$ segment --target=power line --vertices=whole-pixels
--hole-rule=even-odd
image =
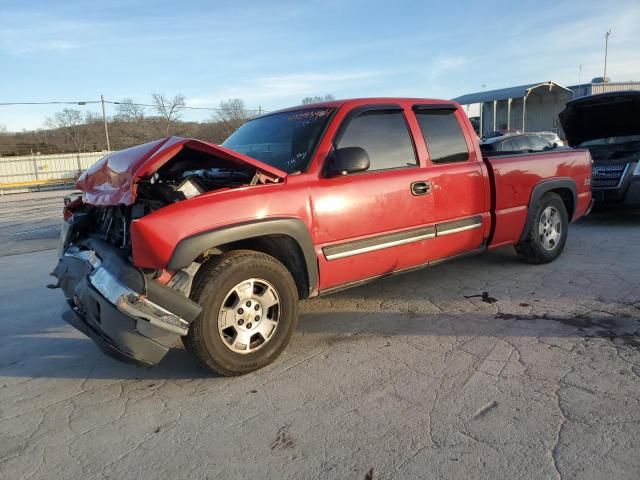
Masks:
[[[72,105],[78,105],[95,104],[102,103],[99,101],[72,101],[74,102],[68,101],[47,101],[43,102],[0,102],[0,106],[28,105],[53,105],[57,104]]]
[[[105,103],[116,105],[128,105],[148,107],[153,108],[157,108],[159,105],[138,103],[127,102],[123,102],[109,101],[105,100]],[[225,111],[227,110],[222,108],[216,107],[204,107],[184,106],[180,106],[179,109],[202,110],[221,111]],[[246,112],[267,112],[263,109],[259,108],[257,109],[245,109]]]
[[[107,150],[110,150],[110,141],[108,127],[108,119],[105,108],[105,104],[136,106],[156,109],[158,113],[163,114],[164,104],[153,104],[137,103],[130,101],[115,101],[105,100],[103,95],[100,95],[100,100],[61,101],[22,102],[0,102],[0,107],[5,106],[45,105],[93,105],[100,104],[102,108],[102,116]],[[219,112],[224,112],[229,109],[217,107],[199,107],[184,105],[174,106],[171,109],[176,113],[182,110],[201,110]],[[269,112],[263,109],[261,105],[256,109],[243,109],[244,112],[250,116],[254,114],[261,115]],[[14,148],[31,148],[26,144],[17,142]],[[48,148],[43,145],[37,145],[37,148]],[[112,121],[117,118],[119,117],[112,117]]]
[[[75,105],[82,106],[92,104],[101,104],[102,100],[88,100],[84,101],[54,101],[32,102],[0,102],[0,106],[10,106],[33,105]],[[153,108],[157,108],[159,105],[141,103],[127,102],[123,102],[104,100],[104,104],[121,105],[126,105],[139,106]],[[186,106],[180,106],[179,109],[196,110],[221,111],[226,111],[226,109],[218,107],[202,107],[190,106],[184,105]],[[256,109],[245,109],[246,112],[269,113],[260,107]]]

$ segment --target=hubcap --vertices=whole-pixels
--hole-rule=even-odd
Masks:
[[[218,332],[224,344],[231,350],[236,353],[246,354],[255,352],[267,344],[276,332],[280,315],[280,303],[279,296],[274,286],[265,280],[256,278],[251,278],[237,284],[227,294],[218,315]]]
[[[541,243],[544,249],[550,251],[556,248],[561,236],[561,218],[557,209],[552,206],[548,206],[543,211],[539,221],[539,230],[538,232]]]

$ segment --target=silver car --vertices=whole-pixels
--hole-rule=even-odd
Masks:
[[[542,137],[549,142],[552,146],[556,147],[560,147],[565,146],[565,144],[563,140],[554,132],[550,131],[543,131],[541,132],[536,132],[536,134]]]

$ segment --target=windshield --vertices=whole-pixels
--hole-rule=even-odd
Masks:
[[[303,109],[264,116],[248,121],[229,137],[222,145],[233,150],[275,167],[289,173],[300,172],[306,169],[316,146],[333,110],[332,108],[322,107],[316,108]]]
[[[589,140],[584,142],[580,144],[581,147],[596,146],[610,145],[621,144],[640,141],[640,135],[628,135],[626,136],[620,136],[603,138],[599,139]]]

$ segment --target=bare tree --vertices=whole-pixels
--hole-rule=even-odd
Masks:
[[[131,147],[168,134],[200,138],[217,143],[221,143],[257,112],[245,108],[244,102],[240,99],[230,99],[220,102],[217,112],[204,122],[190,122],[180,119],[180,114],[185,105],[184,96],[178,95],[172,99],[161,95],[155,95],[153,107],[137,105],[129,98],[124,98],[118,105],[114,116],[110,118],[109,131],[111,147],[115,150]],[[46,121],[46,128],[31,131],[7,132],[0,125],[0,155],[7,156],[28,154],[32,151],[47,153],[65,153],[83,151],[99,150],[104,148],[105,140],[104,126],[101,117],[78,110],[67,109],[59,112]]]
[[[235,99],[230,99],[226,101],[221,101],[219,105],[218,116],[220,121],[227,122],[245,122],[249,117],[249,115],[245,108],[243,100],[237,98]]]
[[[335,100],[335,97],[331,94],[326,94],[328,95],[320,96],[311,96],[303,98],[301,102],[302,105],[306,105],[311,104],[318,103],[326,101],[331,101]]]
[[[62,130],[65,135],[73,144],[77,152],[81,152],[86,149],[89,132],[89,127],[92,122],[95,122],[96,115],[87,112],[83,115],[82,111],[71,109],[64,109],[54,114],[53,118],[47,118],[45,123],[49,128]]]
[[[176,94],[172,99],[162,94],[153,93],[152,96],[156,111],[163,119],[165,123],[165,135],[168,136],[173,122],[179,120],[181,114],[181,110],[186,106],[185,96],[181,94]]]
[[[150,139],[150,126],[147,120],[145,107],[134,103],[131,98],[126,98],[118,103],[117,112],[115,119],[123,123],[119,125],[113,130],[117,130],[119,126],[122,132],[112,132],[115,134],[120,133],[121,140],[124,140],[125,144],[132,143],[137,143],[146,141]],[[114,136],[117,145],[117,140]]]
[[[214,123],[220,124],[220,135],[223,139],[227,137],[237,129],[251,117],[249,113],[245,108],[243,100],[235,98],[225,101],[221,101],[219,105],[219,109],[216,116],[213,120]]]
[[[2,156],[4,151],[8,149],[10,137],[7,133],[7,130],[5,126],[0,124],[0,156]]]
[[[125,98],[118,103],[117,110],[117,118],[123,121],[139,124],[143,123],[145,119],[145,107],[141,105],[134,103],[132,99],[128,98]]]

